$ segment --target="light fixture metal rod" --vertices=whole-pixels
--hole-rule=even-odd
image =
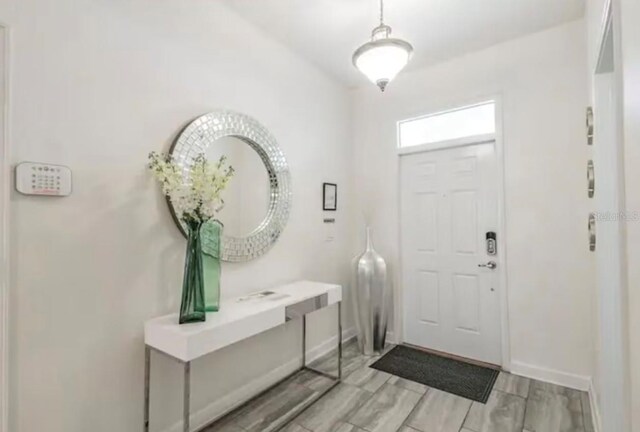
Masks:
[[[380,25],[383,25],[384,23],[384,6],[383,1],[385,0],[380,0]]]

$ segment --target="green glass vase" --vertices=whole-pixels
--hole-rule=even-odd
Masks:
[[[203,259],[201,240],[201,222],[190,221],[185,223],[187,226],[187,246],[184,271],[181,303],[179,321],[180,324],[205,321],[206,317],[205,311]]]
[[[221,272],[220,251],[223,226],[218,220],[212,220],[203,224],[201,229],[204,271],[204,284],[205,310],[208,312],[218,312],[220,305],[220,284]]]

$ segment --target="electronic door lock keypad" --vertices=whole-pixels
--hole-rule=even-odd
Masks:
[[[497,253],[497,248],[496,233],[492,231],[488,231],[486,234],[486,250],[488,255],[496,255]]]

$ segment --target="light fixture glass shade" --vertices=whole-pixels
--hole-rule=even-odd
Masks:
[[[406,41],[389,37],[391,30],[388,26],[380,26],[374,30],[372,40],[357,49],[353,56],[353,64],[358,69],[371,81],[384,91],[387,85],[408,63],[411,57],[413,50],[412,46]]]

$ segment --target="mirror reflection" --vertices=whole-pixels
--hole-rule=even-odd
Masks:
[[[235,170],[234,176],[229,183],[224,194],[225,206],[217,217],[224,225],[224,232],[225,236],[245,237],[256,229],[266,217],[269,204],[270,190],[268,172],[258,153],[246,142],[239,138],[229,136],[218,139],[207,148],[206,155],[210,161],[217,161],[223,155],[227,156],[228,162]]]

